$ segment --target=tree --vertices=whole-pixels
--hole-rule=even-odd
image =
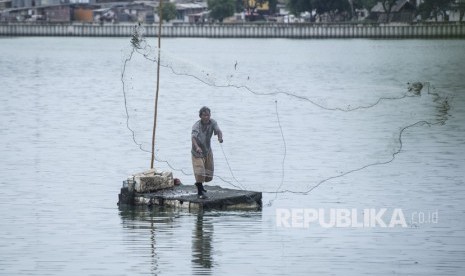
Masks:
[[[277,3],[279,1],[275,0],[268,0],[270,12],[270,14],[274,14],[276,13]]]
[[[330,15],[332,20],[334,20],[334,16],[339,13],[343,13],[346,12],[351,13],[351,8],[350,4],[348,0],[288,0],[287,5],[291,13],[295,15],[298,15],[303,12],[311,12],[315,9],[316,13],[321,15],[327,13]]]
[[[364,8],[368,10],[369,11],[376,5],[377,1],[378,0],[354,0],[352,1],[354,9],[364,9]]]
[[[234,13],[236,4],[235,0],[208,0],[207,5],[208,3],[208,8],[210,11],[210,16],[214,19],[223,22],[223,19],[227,17],[232,16]]]
[[[334,13],[339,12],[339,13],[344,12],[350,12],[350,3],[346,0],[313,0],[313,4],[317,14],[323,14],[327,12],[329,13],[332,12]]]
[[[238,12],[243,12],[244,10],[244,5],[245,1],[243,0],[235,0],[235,11]]]
[[[397,1],[398,0],[382,0],[380,2],[386,15],[386,21],[388,24],[391,20],[391,13]]]
[[[465,0],[458,0],[458,4],[457,2],[459,13],[459,21],[462,22],[465,14]]]
[[[450,7],[451,3],[452,5],[453,0],[425,0],[419,7],[419,12],[422,18],[422,19],[426,19],[433,18],[437,21],[438,21],[438,16],[442,14],[443,18],[447,21],[448,20],[446,12]]]
[[[349,0],[351,1],[352,9],[352,18],[354,15],[355,9],[366,9],[367,11],[371,11],[372,8],[377,4],[377,0]]]
[[[313,9],[313,4],[314,0],[288,0],[287,3],[287,7],[292,14],[297,15],[298,15],[303,12],[311,12]]]
[[[170,2],[163,2],[162,5],[162,19],[168,22],[171,20],[176,18],[177,16],[177,12],[175,4]],[[160,13],[159,9],[157,9],[158,14]]]

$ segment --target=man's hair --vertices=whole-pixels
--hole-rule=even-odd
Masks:
[[[209,108],[205,106],[203,106],[199,111],[199,117],[203,114],[201,113],[208,112],[210,115],[211,113],[211,112]]]

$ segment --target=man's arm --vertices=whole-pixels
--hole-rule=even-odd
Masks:
[[[194,148],[197,153],[203,153],[202,149],[199,147],[195,137],[192,137],[192,143]]]
[[[217,133],[218,137],[218,141],[221,143],[223,143],[223,136],[222,131],[218,129]]]
[[[221,143],[223,143],[223,135],[221,130],[218,125],[216,121],[214,121],[214,123],[213,127],[215,135],[219,136],[218,137],[218,141]]]

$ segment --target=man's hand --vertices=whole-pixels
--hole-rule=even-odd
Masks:
[[[203,152],[202,149],[198,146],[196,148],[196,152],[200,154],[204,153]]]
[[[218,137],[218,139],[219,143],[223,143],[223,141],[222,137]]]

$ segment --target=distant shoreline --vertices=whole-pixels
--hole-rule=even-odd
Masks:
[[[394,39],[415,38],[465,38],[465,24],[456,22],[442,23],[429,23],[410,24],[401,23],[383,24],[360,24],[352,23],[340,24],[318,23],[297,23],[293,24],[281,23],[268,23],[214,24],[166,24],[162,26],[162,37],[193,37],[216,38],[292,38],[301,39],[324,38],[390,38]],[[103,24],[81,23],[0,23],[0,36],[74,36],[97,37],[127,37],[133,34],[135,24]],[[158,27],[155,23],[150,25],[144,25],[146,36],[151,37],[158,36]]]

